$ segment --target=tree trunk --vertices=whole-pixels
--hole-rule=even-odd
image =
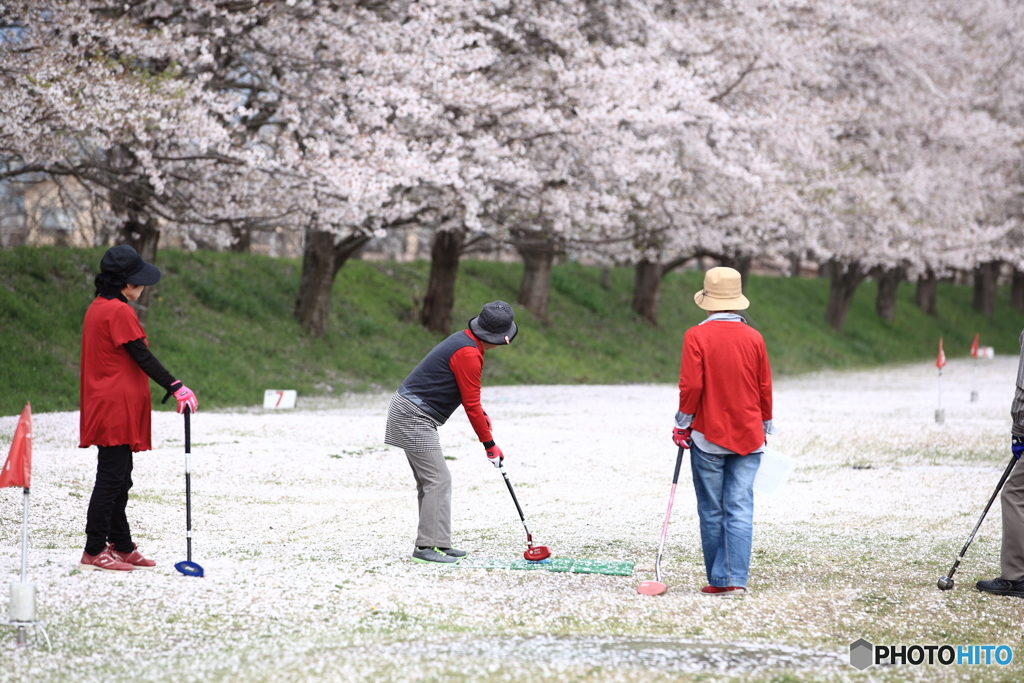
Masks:
[[[828,266],[832,275],[828,305],[825,315],[826,322],[837,332],[841,332],[844,324],[846,315],[856,289],[866,276],[863,268],[859,262],[855,261],[848,263],[832,260]]]
[[[335,237],[333,233],[309,227],[305,231],[301,278],[294,313],[306,332],[313,337],[323,337],[326,331],[327,320],[333,283],[334,263],[333,253]]]
[[[721,266],[733,268],[741,274],[741,287],[745,290],[748,282],[752,261],[751,256],[731,256],[720,259]]]
[[[1024,313],[1024,273],[1014,268],[1012,277],[1012,281],[1010,303],[1012,308]]]
[[[884,320],[892,322],[895,316],[897,294],[899,285],[905,278],[905,271],[901,266],[888,269],[878,269],[878,288],[875,307],[877,315]]]
[[[657,307],[662,274],[662,264],[644,259],[636,264],[632,308],[639,314],[641,318],[652,324],[657,326]]]
[[[1000,261],[990,261],[978,265],[974,271],[974,295],[972,303],[973,308],[988,318],[993,317],[996,291],[996,285],[1001,263]]]
[[[132,246],[147,263],[155,264],[160,236],[161,234],[154,218],[133,212],[129,212],[129,217],[121,228],[120,242]],[[154,290],[154,285],[145,288],[139,298],[132,303],[141,325],[145,327],[146,321]]]
[[[635,270],[634,289],[632,308],[645,320],[657,326],[657,307],[661,281],[670,272],[683,265],[689,260],[690,256],[681,256],[664,263],[653,262],[646,260],[637,263]]]
[[[250,228],[243,226],[232,225],[230,231],[232,239],[230,251],[236,253],[250,253],[252,240],[252,232]]]
[[[435,233],[431,251],[431,265],[427,291],[423,301],[421,316],[421,323],[432,332],[447,334],[451,326],[455,284],[458,272],[459,258],[465,238],[465,229],[459,228],[452,230],[442,230]]]
[[[788,272],[786,277],[790,278],[799,277],[801,269],[801,255],[798,253],[791,253],[787,256],[788,266]]]
[[[937,279],[935,274],[930,268],[926,272],[918,277],[915,295],[916,304],[927,314],[933,316],[937,316]]]
[[[308,334],[314,337],[323,337],[326,331],[333,286],[337,273],[347,260],[369,241],[369,236],[361,234],[349,235],[335,244],[336,236],[333,232],[320,230],[310,227],[305,230],[305,242],[299,290],[295,305],[294,314]]]
[[[516,245],[517,250],[523,258],[524,268],[522,280],[520,286],[517,302],[542,320],[546,318],[546,313],[549,297],[551,272],[556,254],[556,250],[552,242],[536,242],[525,245]]]

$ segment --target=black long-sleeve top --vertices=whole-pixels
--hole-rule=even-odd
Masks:
[[[123,345],[142,370],[159,385],[167,391],[172,392],[171,386],[177,381],[151,352],[142,338],[128,342]]]

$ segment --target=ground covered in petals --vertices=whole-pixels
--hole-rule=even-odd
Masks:
[[[136,454],[129,514],[136,540],[159,567],[123,575],[77,571],[96,449],[77,449],[78,413],[35,414],[29,577],[37,585],[38,609],[53,644],[14,648],[14,630],[3,626],[1,681],[331,681],[337,681],[1021,680],[1023,600],[980,595],[972,583],[999,575],[1000,514],[996,503],[956,576],[956,590],[939,593],[934,583],[949,569],[1009,459],[1009,416],[1017,359],[1005,357],[990,361],[951,361],[942,378],[946,422],[936,424],[936,369],[924,364],[783,378],[777,382],[774,447],[795,457],[798,466],[781,498],[757,498],[750,592],[742,599],[707,598],[688,460],[683,469],[663,570],[669,592],[655,598],[637,594],[636,585],[652,573],[676,453],[669,436],[676,395],[671,385],[509,386],[484,389],[484,401],[536,539],[560,557],[636,561],[633,577],[435,567],[411,562],[417,508],[413,480],[403,453],[382,443],[388,395],[365,395],[301,402],[297,411],[200,411],[192,420],[194,557],[207,571],[203,579],[181,577],[171,566],[185,557],[183,428],[179,415],[154,413],[154,451]],[[523,529],[499,474],[490,466],[460,410],[440,432],[454,480],[455,543],[482,558],[516,558],[525,549]],[[849,644],[861,637],[878,644],[1008,644],[1017,651],[1009,666],[891,666],[857,671],[848,664]],[[0,581],[17,581],[20,564],[21,492],[0,489]],[[17,418],[0,418],[0,447],[6,451]],[[979,401],[969,402],[976,381]]]

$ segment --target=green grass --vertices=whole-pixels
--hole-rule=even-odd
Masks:
[[[424,330],[415,320],[415,299],[424,292],[430,264],[355,261],[344,265],[336,282],[326,338],[307,338],[291,314],[300,272],[299,261],[250,255],[164,250],[156,262],[165,275],[155,290],[147,326],[152,349],[169,371],[195,389],[204,407],[260,404],[265,388],[294,388],[304,395],[394,387],[440,338]],[[548,318],[543,322],[521,308],[516,312],[521,331],[514,345],[487,354],[484,383],[608,383],[676,381],[682,333],[705,316],[691,301],[703,275],[696,272],[671,273],[663,282],[658,328],[644,323],[629,308],[634,271],[626,267],[612,269],[608,289],[601,286],[601,269],[569,263],[554,268]],[[751,316],[765,337],[776,374],[932,359],[940,334],[950,357],[965,355],[974,332],[1001,354],[1015,354],[1024,315],[1009,308],[1008,291],[1000,290],[993,319],[988,320],[970,308],[971,288],[946,284],[939,287],[939,316],[930,318],[914,306],[912,285],[901,286],[895,323],[882,322],[873,311],[875,284],[860,286],[841,335],[830,330],[822,320],[828,293],[828,281],[752,276],[748,289]],[[24,247],[0,252],[0,415],[15,415],[29,399],[36,411],[75,410],[78,402],[78,363],[81,320],[93,294],[92,277],[103,250]],[[461,329],[485,301],[501,299],[514,303],[523,269],[520,264],[465,261],[458,277],[453,330]]]

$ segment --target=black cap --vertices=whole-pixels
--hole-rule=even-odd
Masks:
[[[480,314],[469,321],[469,327],[476,336],[483,341],[497,345],[510,344],[517,334],[518,330],[514,320],[514,311],[510,305],[502,301],[497,301],[483,305]]]
[[[121,281],[134,285],[155,285],[161,278],[161,274],[158,268],[144,261],[134,248],[129,245],[119,245],[109,248],[102,258],[100,264],[101,271]]]

